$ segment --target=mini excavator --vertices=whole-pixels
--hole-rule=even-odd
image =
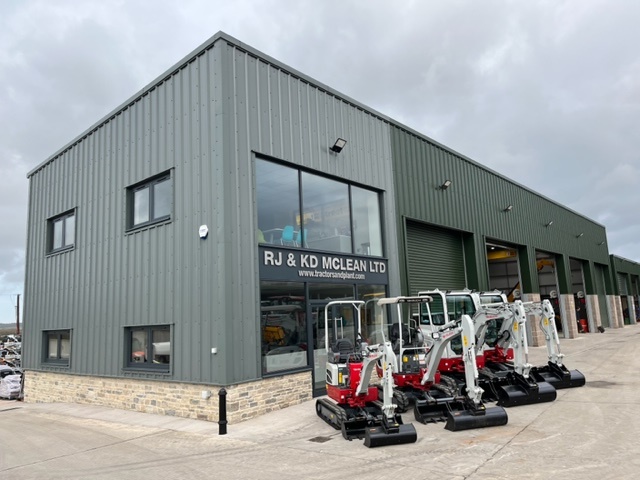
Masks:
[[[540,326],[544,334],[548,357],[548,363],[544,366],[534,366],[531,370],[531,374],[536,380],[547,382],[557,389],[580,387],[585,385],[586,380],[583,374],[577,370],[568,370],[563,363],[564,356],[560,351],[560,344],[556,326],[554,319],[554,310],[548,299],[540,303],[525,304],[526,314],[535,314],[540,316]]]
[[[474,326],[479,355],[475,358],[479,371],[479,384],[484,392],[483,398],[488,401],[497,401],[497,405],[507,407],[546,402],[555,400],[557,393],[551,385],[543,381],[536,381],[530,374],[531,366],[527,362],[528,348],[525,323],[526,318],[520,301],[514,304],[505,303],[482,304],[480,293],[468,290],[458,291],[446,291],[434,290],[419,293],[439,299],[436,311],[445,319],[458,318],[464,314],[471,316]],[[440,371],[458,378],[464,378],[465,368],[461,344],[452,344],[444,354],[439,367]],[[432,312],[432,316],[437,319],[439,315]]]
[[[391,325],[390,342],[393,350],[387,354],[387,361],[392,364],[392,374],[395,385],[394,400],[404,409],[410,403],[414,403],[414,417],[422,423],[445,421],[445,429],[453,431],[504,425],[508,422],[508,417],[504,409],[500,407],[487,408],[482,401],[483,390],[478,386],[478,374],[476,366],[475,339],[473,324],[469,316],[464,316],[459,320],[446,323],[429,332],[427,343],[419,322],[420,318],[430,317],[429,304],[432,300],[429,296],[380,298],[377,303],[388,316],[387,306],[396,306],[395,318]],[[453,339],[461,339],[463,347],[463,361],[465,365],[466,386],[457,382],[454,378],[442,375],[438,371],[440,360],[447,346]],[[418,312],[410,311],[417,306]]]
[[[377,345],[369,345],[361,339],[361,309],[365,302],[352,300],[330,301],[325,308],[325,345],[327,356],[326,372],[327,386],[327,398],[318,399],[316,403],[316,414],[334,428],[341,431],[344,438],[348,440],[364,438],[364,445],[370,448],[381,446],[413,443],[418,439],[415,427],[411,424],[403,424],[401,415],[395,412],[396,406],[393,402],[393,384],[392,365],[388,359],[393,353],[390,342],[384,341]],[[350,304],[356,313],[354,325],[355,331],[355,344],[344,331],[344,323],[341,318],[330,318],[331,306]],[[383,399],[379,400],[378,387],[369,383],[375,367],[379,362],[383,369],[382,385]]]

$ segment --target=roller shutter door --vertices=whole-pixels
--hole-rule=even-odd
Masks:
[[[407,222],[407,257],[409,277],[409,285],[411,293],[415,295],[418,291],[436,288],[443,289],[461,289],[466,287],[465,265],[463,249],[463,241],[461,233],[449,230],[413,222]]]
[[[595,264],[595,283],[599,306],[601,320],[603,327],[610,327],[610,324],[607,307],[607,302],[605,290],[604,269],[601,265]]]
[[[627,286],[627,274],[617,273],[618,285],[620,295],[627,295],[629,294]]]

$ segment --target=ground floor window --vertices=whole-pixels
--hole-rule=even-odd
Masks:
[[[341,337],[349,337],[355,344],[357,331],[356,319],[357,313],[351,304],[340,305],[331,307],[327,315],[327,305],[333,301],[365,300],[365,306],[361,312],[363,338],[368,339],[374,330],[380,331],[382,319],[380,309],[376,307],[375,302],[386,294],[386,285],[365,285],[262,281],[261,286],[261,313],[260,324],[262,340],[262,362],[264,374],[313,366],[314,380],[314,390],[319,392],[325,390],[326,350],[326,338],[332,341],[337,333],[332,329],[339,328]],[[326,328],[325,315],[329,316],[329,332]]]
[[[55,331],[44,331],[44,362],[49,363],[66,366],[68,366],[70,361],[71,341],[71,330],[57,330]]]
[[[132,368],[138,368],[151,369],[163,371],[169,371],[171,363],[171,330],[169,325],[159,325],[158,326],[128,327],[125,330],[125,336],[127,356],[126,366]]]
[[[307,352],[308,346],[305,292],[303,283],[289,282],[261,282],[261,291],[260,324],[262,340],[262,364],[263,373],[270,373],[281,370],[305,367],[309,364]]]

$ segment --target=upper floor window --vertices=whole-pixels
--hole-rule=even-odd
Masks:
[[[71,330],[59,330],[55,331],[44,331],[44,347],[43,358],[45,363],[51,363],[65,366],[69,366],[71,346]]]
[[[75,241],[75,210],[73,210],[52,218],[48,222],[48,251],[49,253],[73,248]]]
[[[261,159],[256,160],[256,177],[258,220],[257,243],[362,255],[383,256],[382,227],[378,192]]]
[[[128,228],[134,228],[168,220],[171,216],[172,202],[172,188],[171,177],[169,173],[165,173],[145,181],[128,188]]]

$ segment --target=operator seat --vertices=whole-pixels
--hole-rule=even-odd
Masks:
[[[346,363],[355,353],[354,346],[352,342],[349,338],[342,338],[335,341],[331,347],[331,351],[328,356],[331,363]]]
[[[390,332],[390,340],[394,353],[399,354],[400,352],[400,324],[396,323],[392,325]],[[403,324],[402,327],[402,342],[405,348],[410,346],[410,335],[409,328]]]

